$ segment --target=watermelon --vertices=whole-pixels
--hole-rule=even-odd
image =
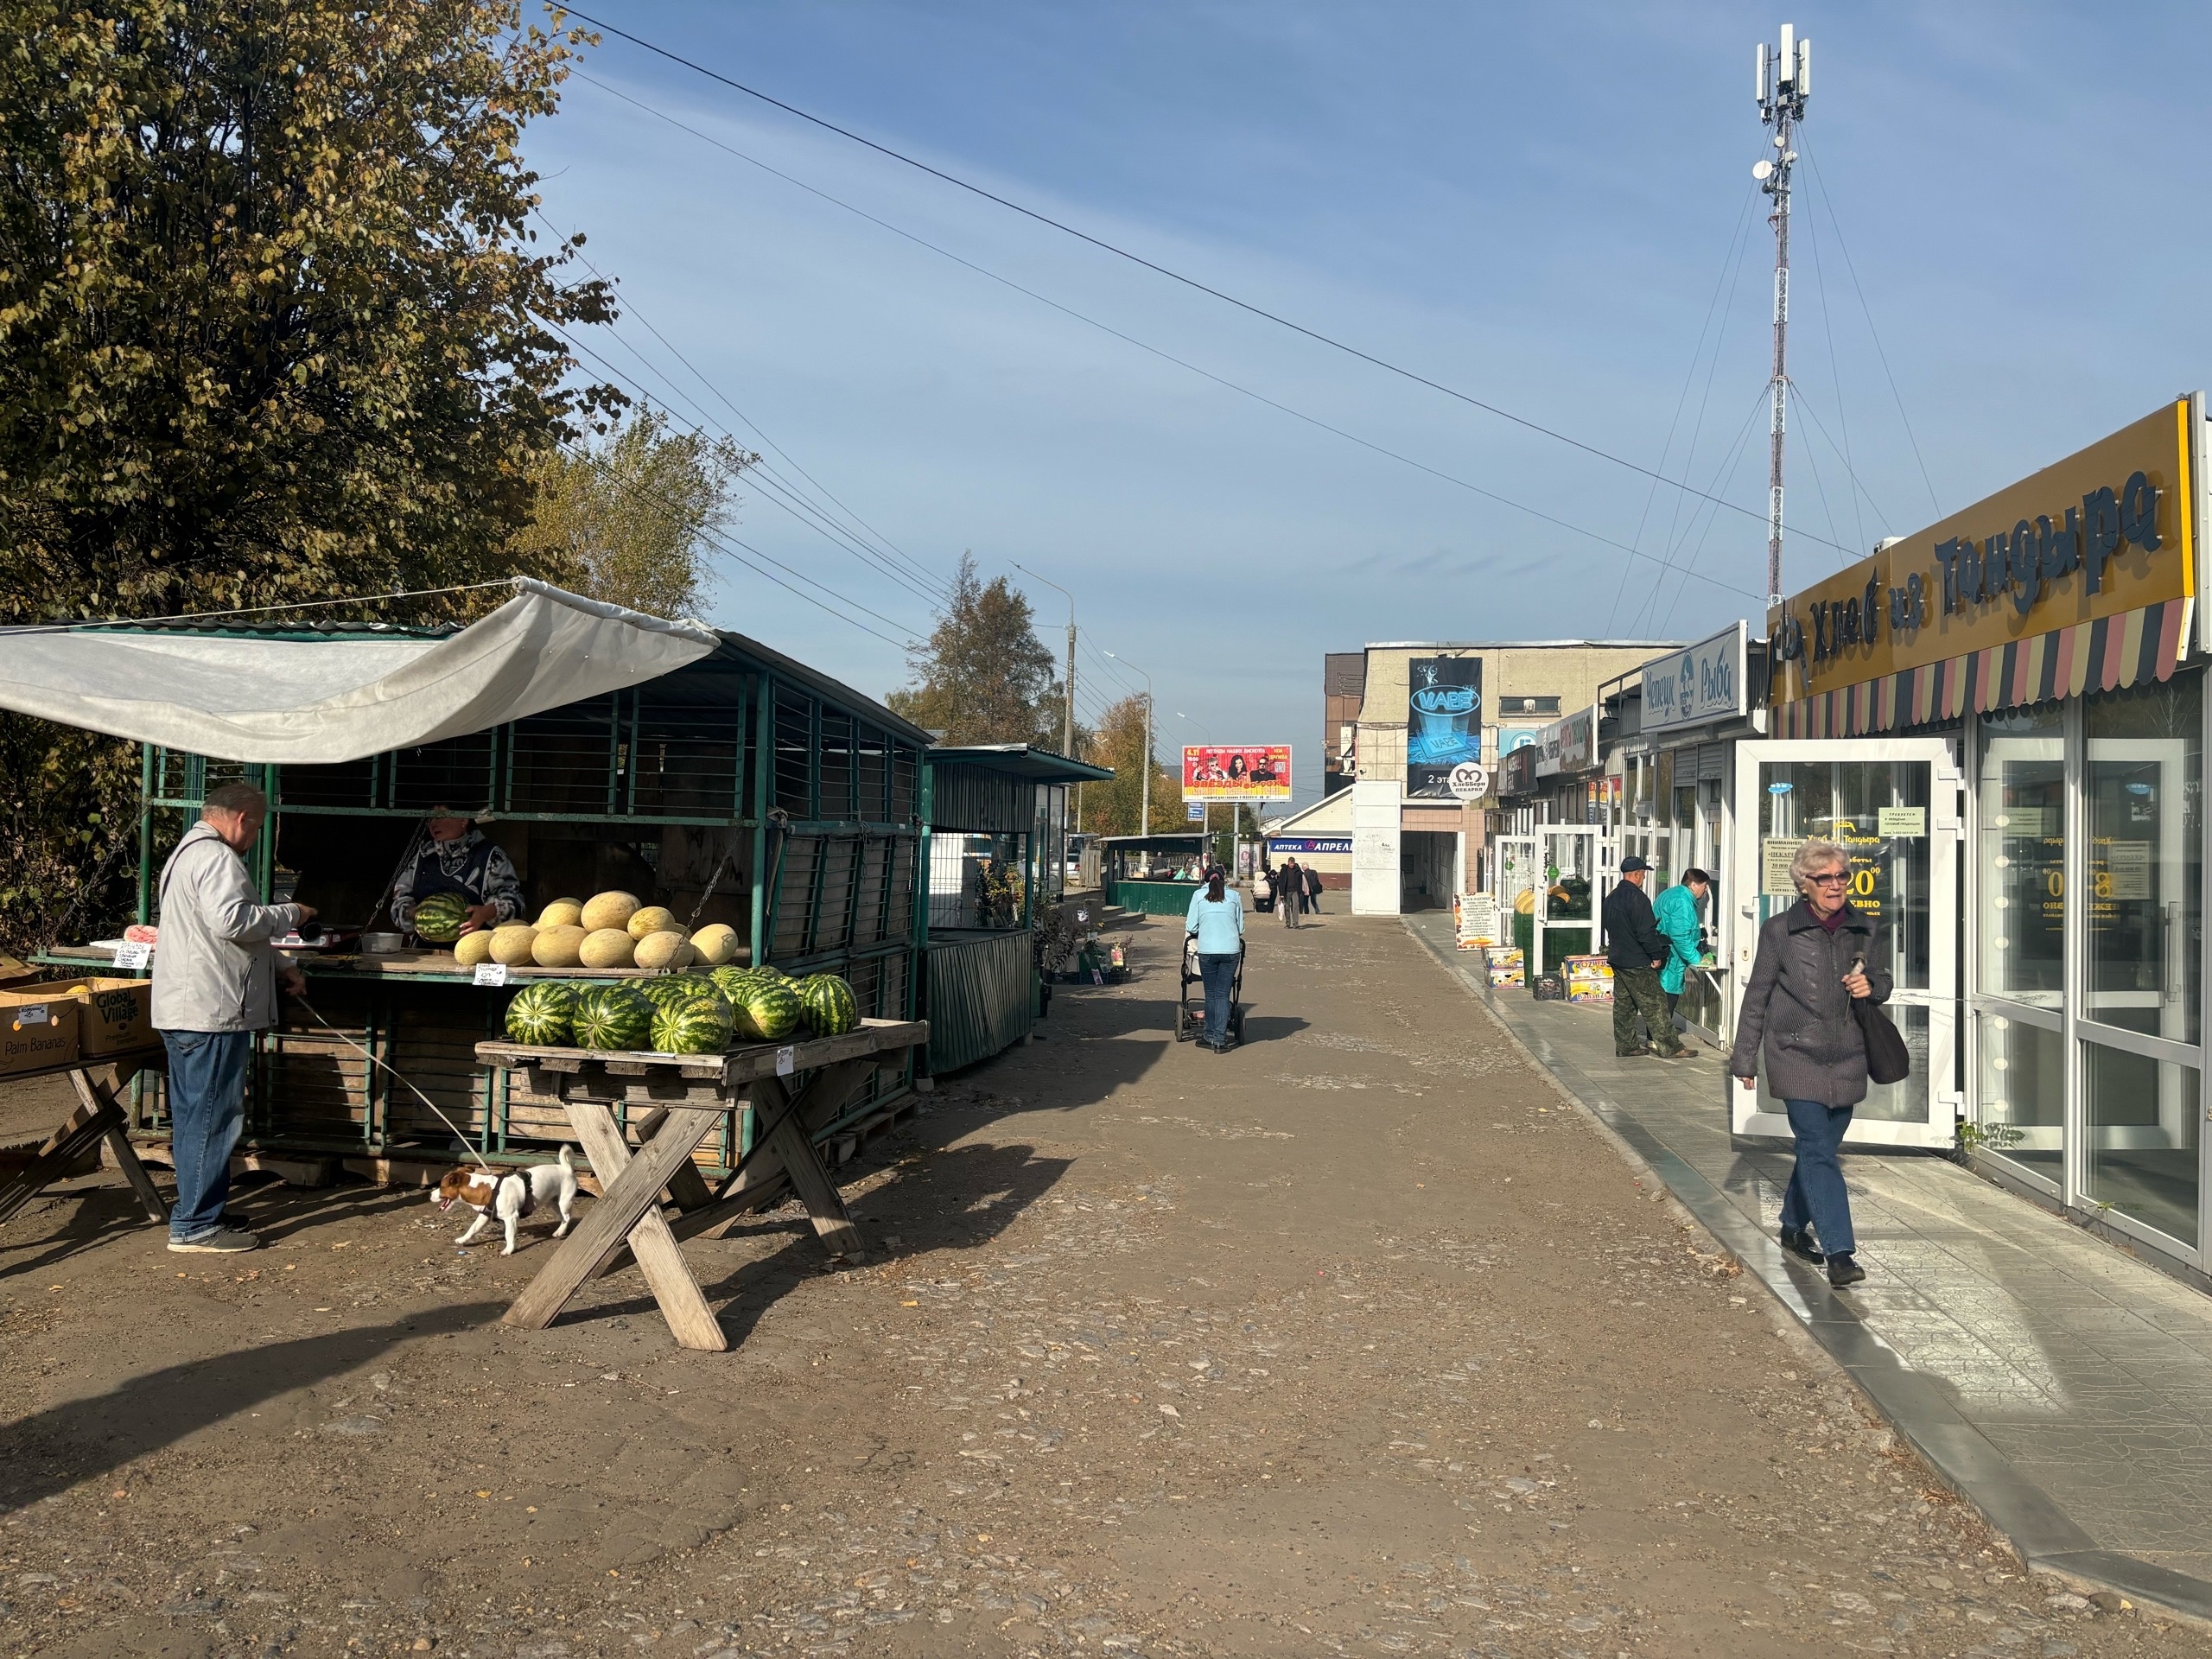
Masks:
[[[774,965],[764,963],[750,971],[759,977],[782,982],[790,982],[789,976]]]
[[[834,974],[820,973],[798,981],[797,988],[807,1026],[818,1037],[840,1035],[858,1028],[861,1018],[854,990],[847,981]]]
[[[412,928],[420,939],[436,944],[450,944],[460,938],[467,922],[468,901],[461,893],[448,892],[431,894],[421,901],[414,910]]]
[[[683,982],[684,976],[667,975],[631,982],[634,988],[654,1004],[657,1010],[667,1007],[688,998],[693,994]]]
[[[756,976],[753,969],[730,965],[721,965],[709,969],[705,976],[726,998],[734,1005],[738,1003],[742,989],[754,982]]]
[[[799,1030],[804,1014],[798,996],[788,981],[757,979],[741,988],[736,1002],[736,1034],[747,1039],[780,1041]]]
[[[651,1039],[654,1052],[675,1054],[719,1054],[729,1046],[734,1025],[730,1006],[717,995],[711,999],[678,998],[664,1005],[652,1023]]]
[[[594,984],[577,996],[572,1017],[575,1040],[580,1047],[607,1051],[643,1051],[649,1046],[655,1009],[652,1002],[630,983],[615,982]]]
[[[526,985],[509,1001],[505,1025],[508,1037],[515,1042],[535,1046],[565,1046],[570,1044],[575,988],[561,981],[537,981]]]

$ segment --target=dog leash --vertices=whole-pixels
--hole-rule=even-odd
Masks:
[[[448,1127],[470,1157],[488,1173],[496,1175],[499,1173],[484,1157],[469,1144],[469,1140],[444,1112],[407,1077],[343,1032],[330,1025],[303,995],[295,999],[322,1028],[360,1053],[373,1065],[380,1067],[406,1087]]]

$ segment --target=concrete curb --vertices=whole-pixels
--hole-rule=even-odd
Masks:
[[[2062,1580],[2075,1588],[2107,1588],[2212,1628],[2212,1582],[2101,1547],[2040,1487],[2020,1474],[2001,1451],[1956,1412],[1929,1382],[1910,1370],[1816,1270],[1790,1256],[1703,1176],[1629,1116],[1604,1102],[1585,1098],[1558,1077],[1502,1018],[1486,988],[1478,988],[1436,945],[1402,921],[1406,931],[1487,1014],[1513,1049],[1597,1128],[1630,1166],[1648,1174],[1790,1315],[1788,1326],[1840,1368],[1902,1439],[1913,1446],[1944,1483],[2006,1538],[2028,1570]]]

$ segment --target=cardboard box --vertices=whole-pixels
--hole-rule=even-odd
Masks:
[[[73,995],[78,1003],[78,1055],[86,1061],[154,1047],[161,1040],[150,1024],[150,979],[88,977],[68,980],[42,981],[14,988],[20,992]]]
[[[78,1041],[79,1003],[72,995],[17,991],[0,993],[0,1076],[10,1076],[70,1065],[79,1058]]]

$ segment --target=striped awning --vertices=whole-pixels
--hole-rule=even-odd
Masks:
[[[1958,718],[1969,710],[1983,713],[2170,677],[2187,648],[2193,600],[2184,597],[1902,671],[1774,708],[1773,734],[1781,738],[1823,738],[1862,735]]]

